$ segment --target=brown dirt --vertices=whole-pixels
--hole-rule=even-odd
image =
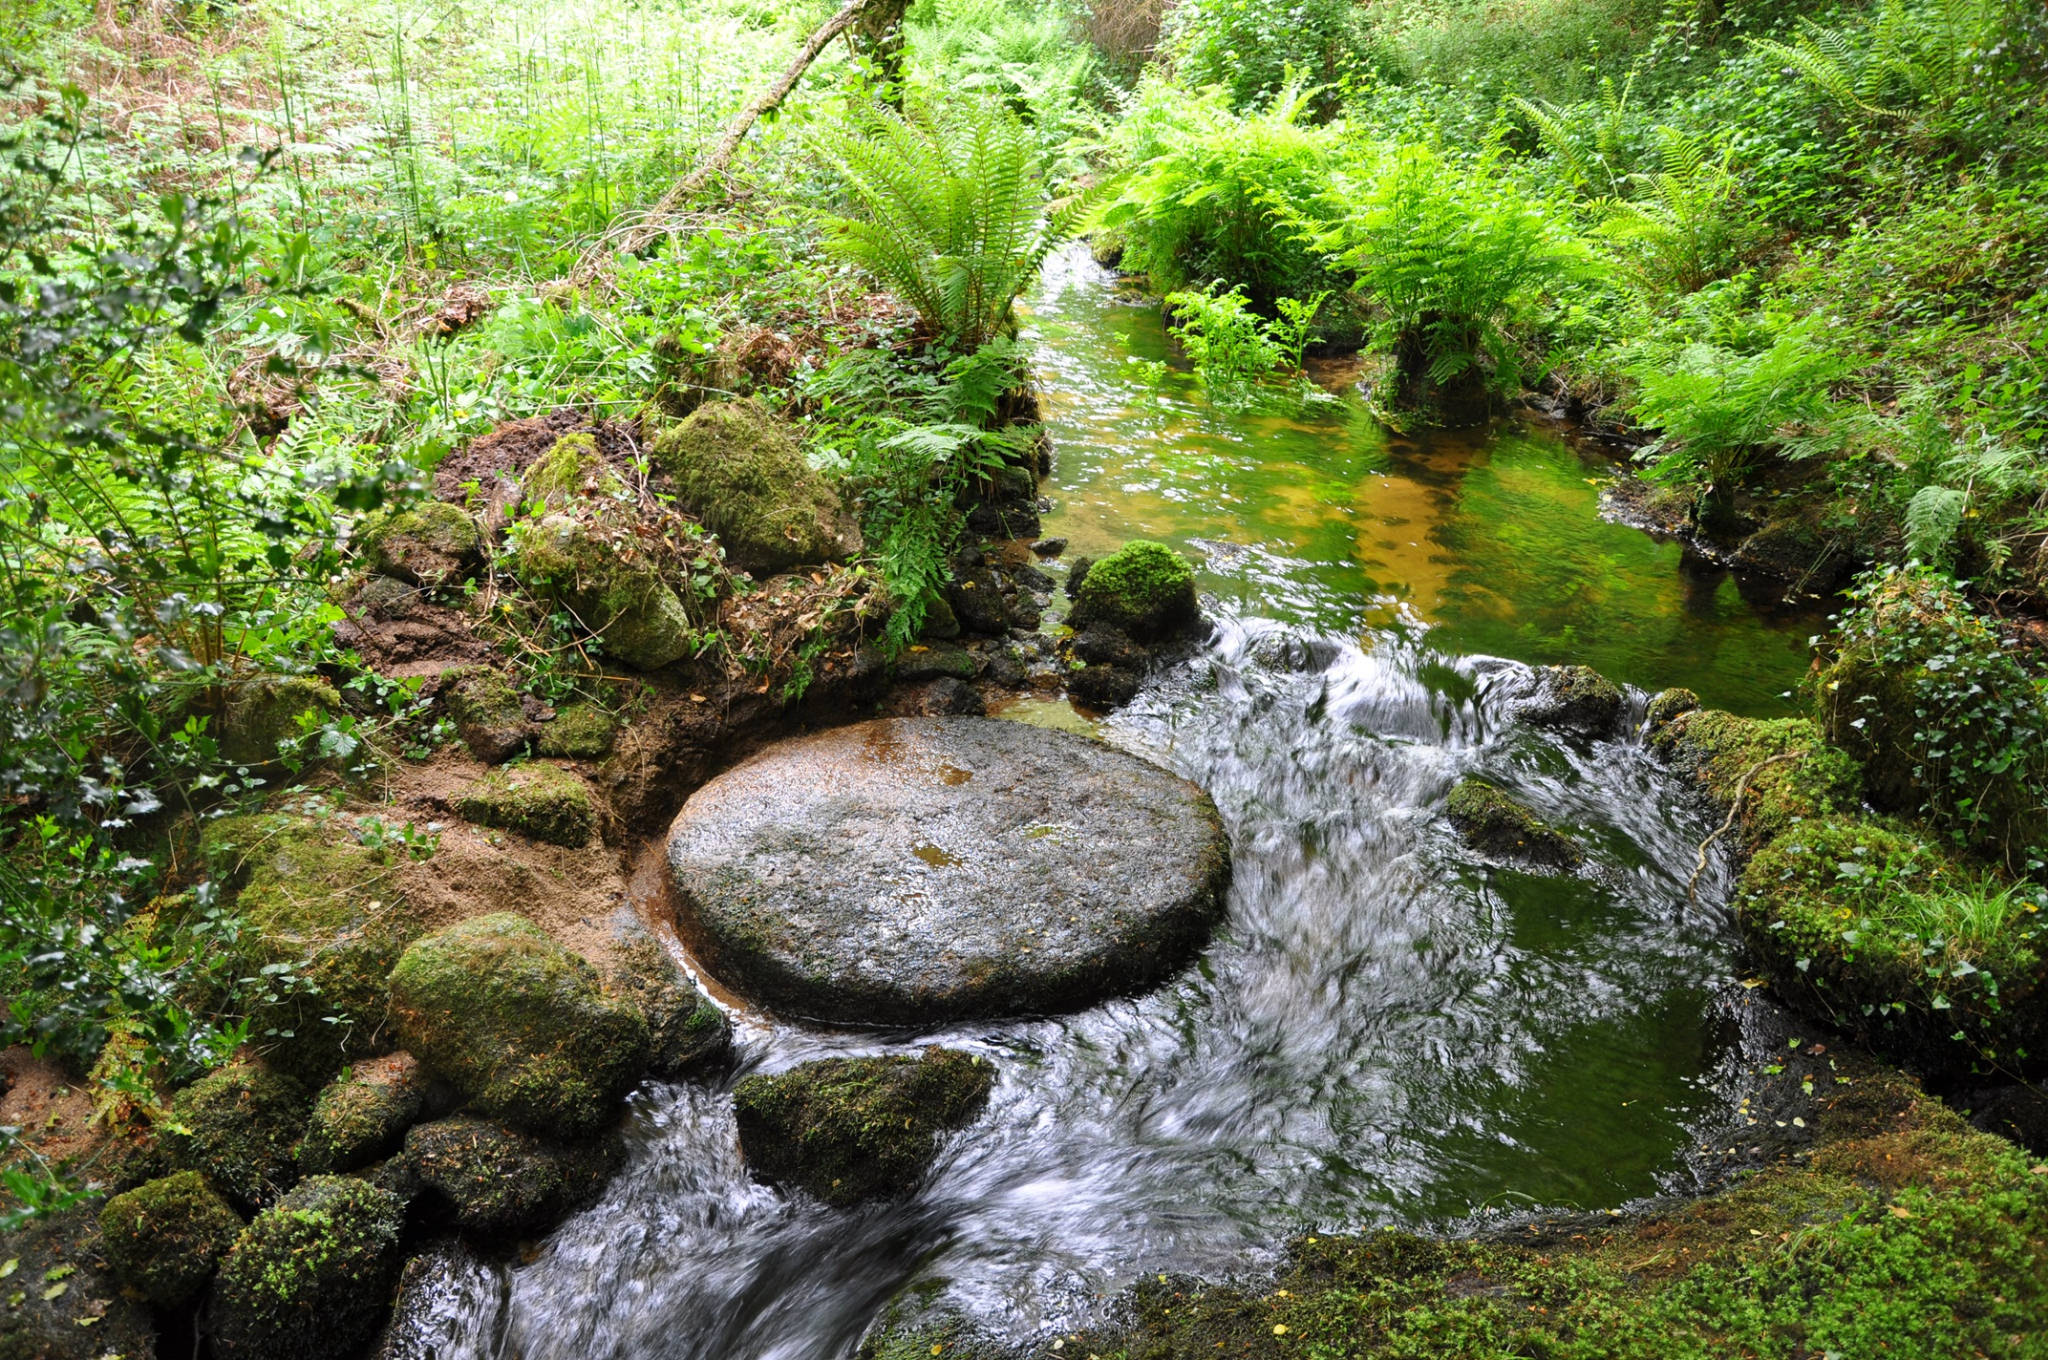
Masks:
[[[435,601],[416,588],[404,587],[388,578],[375,578],[342,605],[347,616],[333,631],[339,645],[356,650],[370,667],[386,675],[403,678],[436,676],[448,668],[476,663],[495,664],[502,660],[498,650],[475,634],[473,621],[465,611]]]
[[[35,1057],[27,1045],[17,1045],[0,1051],[0,1126],[20,1129],[19,1144],[7,1161],[27,1160],[31,1154],[52,1168],[89,1181],[111,1183],[119,1179],[136,1146],[134,1139],[102,1122],[95,1123],[95,1102],[91,1086],[70,1076],[56,1063]]]

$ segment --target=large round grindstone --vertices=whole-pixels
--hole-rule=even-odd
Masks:
[[[1229,863],[1226,839],[1213,803],[1197,786],[1151,763],[1083,737],[1001,720],[949,717],[871,721],[776,745],[704,785],[689,800],[671,828],[668,855],[683,933],[708,968],[725,984],[787,1014],[838,1023],[897,1024],[1070,1010],[1154,984],[1198,948],[1221,913]]]

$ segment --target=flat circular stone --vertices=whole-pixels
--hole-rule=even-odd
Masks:
[[[1155,984],[1197,950],[1222,912],[1229,865],[1227,842],[1214,804],[1196,785],[1158,766],[1085,737],[1001,720],[944,717],[870,721],[778,744],[702,786],[671,826],[668,855],[682,932],[706,967],[725,984],[785,1014],[836,1023],[906,1024],[1071,1010]]]

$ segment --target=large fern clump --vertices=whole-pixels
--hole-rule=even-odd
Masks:
[[[928,336],[966,354],[1011,328],[1013,301],[1034,278],[1049,251],[1072,232],[1086,206],[1079,196],[1052,210],[1034,141],[1018,117],[994,99],[977,98],[903,114],[881,106],[862,111],[846,128],[822,130],[813,137],[817,150],[838,173],[853,211],[825,216],[831,250],[879,278],[916,311]]]

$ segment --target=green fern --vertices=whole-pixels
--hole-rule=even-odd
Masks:
[[[1846,32],[1802,18],[1800,35],[1793,44],[1765,38],[1750,39],[1752,47],[1798,73],[1820,90],[1848,121],[1902,122],[1911,116],[1914,103],[1945,110],[1969,90],[1978,54],[1994,41],[2000,14],[1995,0],[1938,0],[1918,7],[1907,0],[1886,0],[1858,43]]]
[[[1739,204],[1739,182],[1732,170],[1733,142],[1725,143],[1716,157],[1705,139],[1666,125],[1657,129],[1659,171],[1629,177],[1644,192],[1639,197],[1614,203],[1601,233],[1619,244],[1646,286],[1654,291],[1689,294],[1736,268],[1754,230]]]
[[[1635,76],[1633,71],[1618,89],[1611,77],[1601,80],[1598,99],[1568,106],[1511,95],[1509,103],[1524,115],[1553,159],[1577,192],[1596,198],[1619,196],[1628,174],[1641,120],[1629,107]]]

